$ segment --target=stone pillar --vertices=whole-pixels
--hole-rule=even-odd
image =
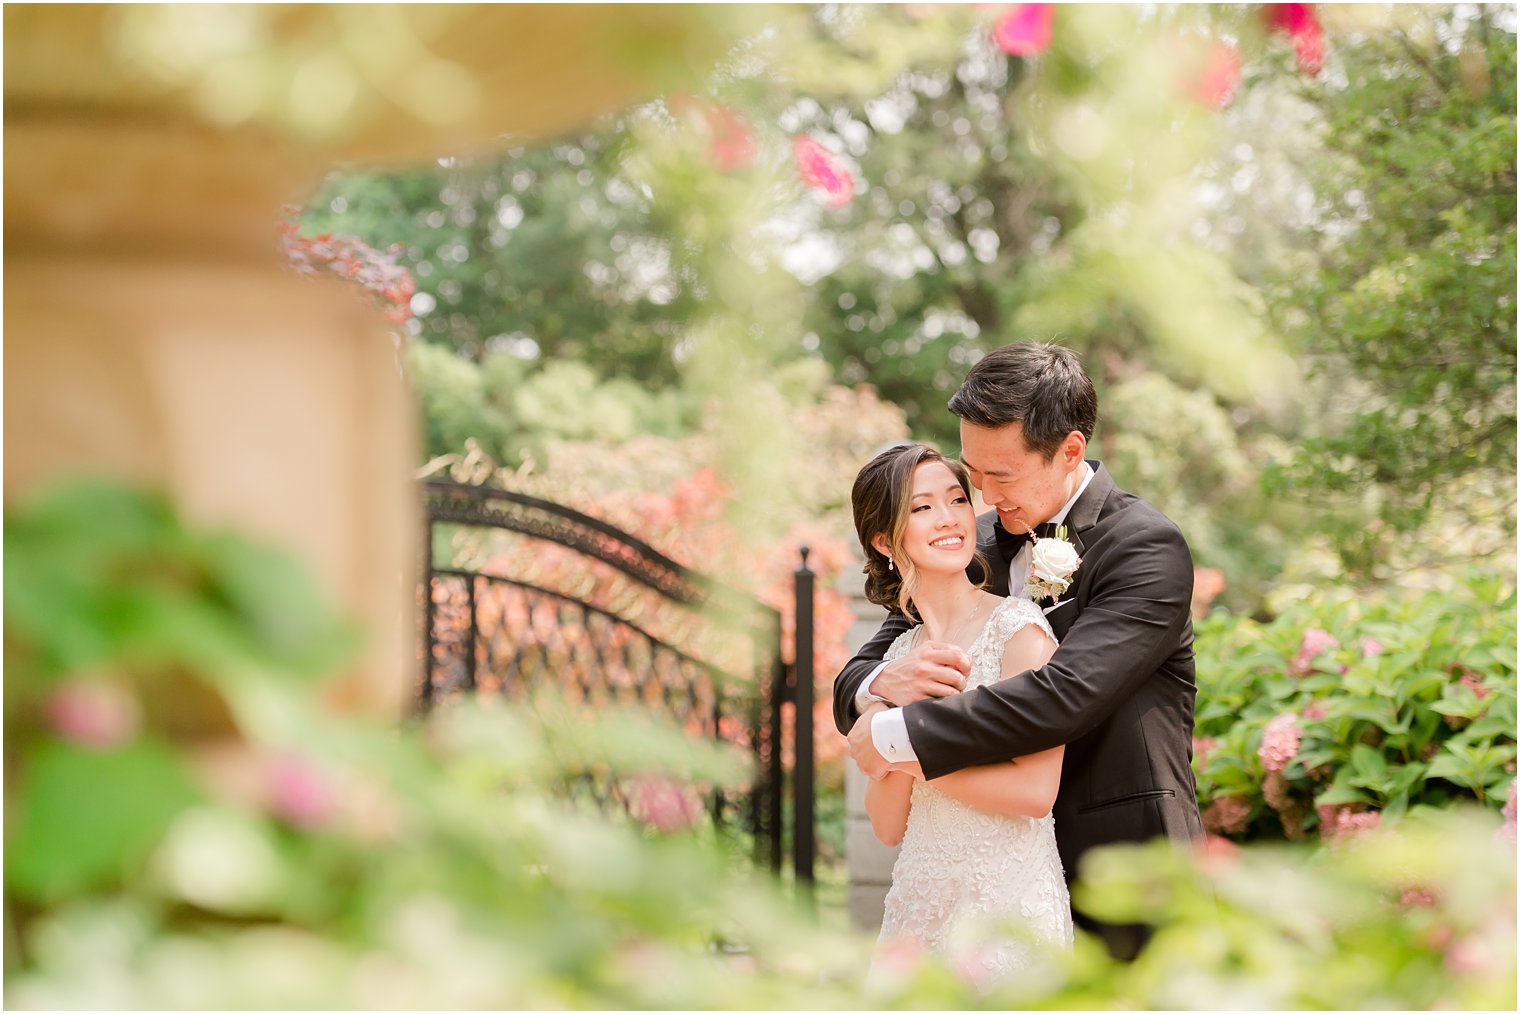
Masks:
[[[873,833],[864,806],[864,794],[868,779],[851,763],[846,760],[846,856],[849,880],[847,905],[852,925],[861,930],[876,931],[881,925],[884,898],[891,881],[891,872],[899,849],[882,844]],[[846,566],[837,586],[840,591],[849,596],[856,618],[847,635],[847,647],[852,654],[876,632],[887,613],[883,608],[866,600],[863,594],[863,577],[858,566]]]
[[[5,122],[5,488],[7,499],[75,473],[102,474],[163,490],[195,523],[235,529],[281,547],[303,560],[333,603],[366,627],[363,655],[330,689],[332,702],[400,715],[412,681],[412,605],[419,522],[407,466],[415,459],[412,410],[390,334],[353,291],[335,280],[317,282],[297,276],[280,263],[276,242],[281,202],[298,196],[316,174],[284,166],[272,149],[181,124],[121,123],[106,126],[58,114],[22,110]]]
[[[282,203],[301,200],[339,161],[417,161],[489,148],[506,135],[545,137],[706,71],[734,29],[720,9],[653,5],[559,7],[555,5],[36,5],[5,7],[4,489],[8,500],[70,474],[106,475],[162,490],[197,524],[232,528],[283,547],[303,561],[341,609],[365,629],[363,654],[331,691],[332,704],[401,714],[417,671],[413,638],[420,514],[410,474],[416,459],[415,413],[387,327],[347,286],[297,277],[281,264],[277,249]]]

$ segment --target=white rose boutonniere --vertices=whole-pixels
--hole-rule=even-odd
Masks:
[[[1025,583],[1026,590],[1034,600],[1058,597],[1069,588],[1072,578],[1081,562],[1075,547],[1066,538],[1066,528],[1062,526],[1057,529],[1054,537],[1036,538],[1030,550],[1028,570]]]

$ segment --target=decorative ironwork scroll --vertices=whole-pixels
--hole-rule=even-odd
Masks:
[[[790,699],[789,670],[781,660],[779,613],[745,594],[679,564],[646,543],[602,521],[562,505],[510,491],[432,480],[423,485],[427,519],[427,584],[423,604],[424,664],[417,695],[418,708],[426,711],[438,698],[457,693],[494,693],[516,700],[550,685],[573,702],[639,705],[664,716],[694,734],[747,746],[754,756],[756,777],[746,799],[734,801],[715,793],[708,806],[720,824],[739,819],[754,834],[757,859],[779,871],[783,858],[782,697]],[[586,559],[599,561],[664,600],[750,644],[750,650],[736,653],[745,672],[721,668],[642,624],[636,609],[623,612],[509,573],[487,573],[433,559],[435,525],[501,530],[567,547]],[[587,774],[580,788],[608,806],[628,803],[623,785]],[[796,864],[800,875],[811,881],[811,811],[804,837],[810,855]]]

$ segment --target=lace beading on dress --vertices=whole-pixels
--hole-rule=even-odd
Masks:
[[[880,943],[906,937],[928,950],[949,956],[974,978],[1002,978],[1028,967],[1042,947],[1072,947],[1073,933],[1068,893],[1056,844],[1053,817],[1038,819],[990,814],[967,806],[922,781],[914,782],[909,819],[886,899]],[[1014,633],[1033,622],[1056,640],[1041,610],[1027,598],[1008,598],[998,605],[967,652],[972,665],[966,689],[1000,681],[1003,648]],[[901,634],[886,653],[887,660],[907,654],[922,627]]]

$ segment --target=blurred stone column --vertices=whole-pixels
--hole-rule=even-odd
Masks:
[[[340,161],[378,164],[424,161],[498,146],[504,136],[546,137],[706,71],[734,29],[723,9],[654,5],[12,5],[4,8],[5,494],[8,499],[69,474],[108,475],[165,491],[197,524],[229,527],[289,549],[365,632],[363,656],[330,693],[335,704],[401,712],[415,677],[413,638],[420,518],[410,473],[415,464],[415,406],[405,390],[393,339],[376,311],[340,282],[303,279],[284,267],[277,249],[282,203],[302,201]]]
[[[8,112],[5,127],[5,497],[75,474],[105,475],[164,491],[197,524],[230,528],[282,547],[305,562],[333,602],[365,626],[363,653],[353,671],[330,689],[334,703],[399,713],[410,682],[411,622],[418,520],[408,472],[415,458],[411,407],[389,331],[348,285],[299,277],[283,265],[278,252],[279,207],[315,183],[321,173],[293,171],[264,143],[244,142],[189,125],[124,119],[111,123],[54,109],[35,115]]]
[[[851,761],[846,760],[846,853],[849,881],[847,905],[852,925],[862,930],[877,931],[881,925],[884,899],[891,882],[891,873],[899,849],[884,845],[874,836],[864,805],[864,794],[868,780]],[[848,595],[856,618],[847,635],[847,649],[851,655],[876,632],[886,615],[884,608],[866,600],[863,593],[864,576],[859,566],[846,566],[837,586],[841,593]]]

